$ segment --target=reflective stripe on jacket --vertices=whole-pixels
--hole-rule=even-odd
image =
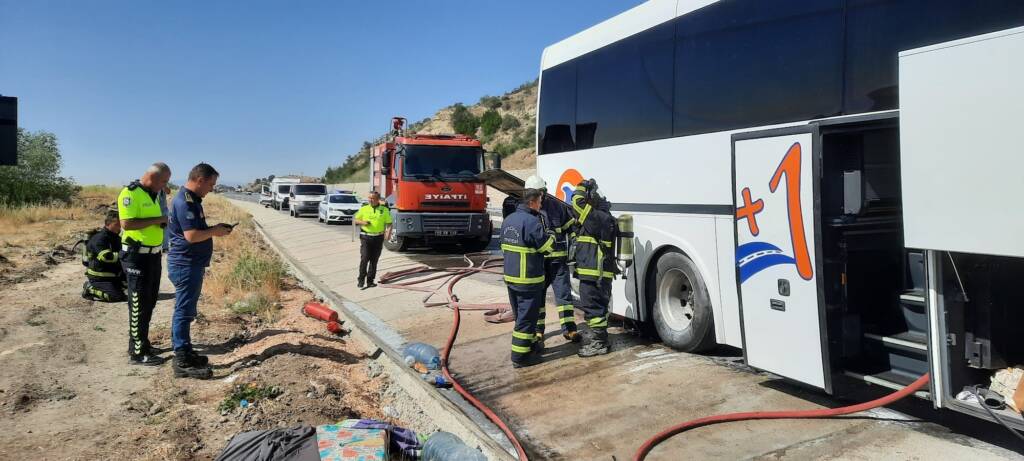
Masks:
[[[554,233],[555,237],[555,241],[552,252],[544,256],[549,258],[562,257],[567,256],[567,249],[566,236],[568,232],[576,222],[569,210],[567,204],[547,195],[542,202],[541,213],[544,217],[543,223],[548,230]]]
[[[582,280],[590,280],[611,279],[619,272],[614,259],[614,240],[616,233],[616,225],[614,217],[603,207],[594,207],[586,201],[582,194],[575,194],[572,198],[573,209],[579,217],[579,227],[576,239],[575,264],[574,274]]]
[[[544,283],[544,255],[552,250],[555,240],[554,236],[545,233],[539,214],[521,203],[514,212],[504,219],[501,230],[501,247],[504,257],[504,278],[507,284],[526,286]]]
[[[119,253],[121,249],[121,243],[119,235],[103,228],[90,236],[83,251],[83,265],[87,266],[86,275],[93,279],[115,279],[121,277],[122,269],[119,258]]]

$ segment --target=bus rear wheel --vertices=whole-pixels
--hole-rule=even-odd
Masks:
[[[709,349],[715,345],[713,330],[713,312],[708,291],[697,267],[690,258],[680,253],[670,252],[657,259],[652,309],[654,327],[662,341],[667,345],[675,349],[686,352],[697,352]]]

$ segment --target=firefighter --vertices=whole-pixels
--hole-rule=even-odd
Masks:
[[[169,167],[163,163],[153,163],[138,180],[121,189],[117,202],[120,221],[123,231],[121,261],[127,280],[127,292],[129,311],[129,357],[132,364],[150,366],[160,365],[166,360],[155,354],[149,341],[149,326],[159,291],[161,271],[161,253],[167,217],[157,202],[159,193],[169,181],[171,174]]]
[[[539,363],[540,359],[536,331],[540,309],[544,306],[545,290],[544,255],[551,251],[555,242],[555,236],[546,232],[541,221],[540,212],[544,192],[540,189],[525,189],[522,201],[514,212],[504,219],[500,232],[501,240],[501,247],[504,257],[504,278],[513,312],[515,323],[512,335],[511,358],[514,369]]]
[[[572,257],[575,263],[574,276],[579,279],[579,306],[584,312],[586,327],[583,332],[583,343],[577,354],[582,357],[590,357],[609,353],[609,348],[607,331],[609,306],[611,295],[611,282],[615,274],[619,272],[614,259],[614,239],[616,235],[616,227],[615,220],[610,213],[608,203],[599,193],[596,181],[590,179],[581,182],[576,188],[571,200],[576,217],[578,233]]]
[[[556,240],[551,252],[545,255],[545,300],[548,287],[552,287],[561,330],[563,337],[572,342],[578,342],[580,339],[575,322],[569,269],[567,263],[567,250],[566,235],[576,222],[564,203],[558,200],[553,200],[546,198],[546,182],[536,174],[526,180],[525,187],[529,189],[539,189],[545,193],[545,198],[541,204],[540,214],[546,230],[554,234]],[[539,348],[543,348],[546,315],[547,309],[546,303],[539,311],[536,335],[539,343]]]
[[[384,241],[390,236],[392,220],[388,207],[381,205],[379,191],[370,191],[368,198],[368,204],[362,206],[353,217],[353,225],[360,225],[360,258],[357,287],[362,288],[371,288],[376,286],[375,281],[377,264],[381,254]]]
[[[116,206],[106,213],[103,227],[91,233],[85,243],[82,256],[82,262],[86,267],[86,274],[87,280],[83,286],[82,298],[103,302],[126,302],[125,289],[126,280],[119,260],[121,248],[121,239],[120,235],[121,227]]]

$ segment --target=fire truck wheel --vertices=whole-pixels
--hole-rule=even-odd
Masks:
[[[654,290],[650,299],[654,326],[659,336],[665,344],[675,349],[686,352],[697,352],[709,349],[715,345],[713,322],[713,311],[707,289],[699,270],[690,258],[678,252],[669,252],[659,258],[656,265]]]
[[[393,252],[403,252],[408,248],[409,244],[409,239],[404,237],[397,236],[396,232],[392,232],[390,238],[384,241],[384,247]]]

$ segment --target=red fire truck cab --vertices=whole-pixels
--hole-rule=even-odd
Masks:
[[[492,233],[492,223],[486,209],[487,197],[485,183],[477,177],[483,167],[483,151],[480,141],[468,136],[458,135],[426,135],[406,133],[403,129],[405,119],[395,117],[390,135],[372,148],[370,167],[371,189],[379,192],[392,211],[393,229],[385,245],[390,251],[402,251],[412,246],[460,243],[467,252],[483,251],[489,245]]]

